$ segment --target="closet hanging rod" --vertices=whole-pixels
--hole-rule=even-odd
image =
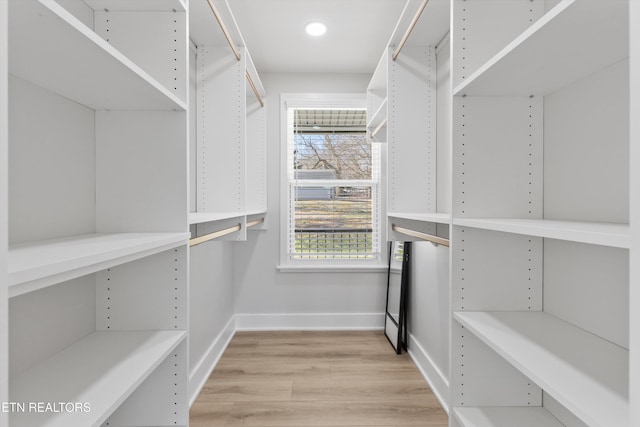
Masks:
[[[434,243],[449,247],[449,239],[447,239],[437,236],[417,231],[402,227],[397,226],[396,224],[392,224],[392,231],[394,231],[414,237]]]
[[[246,72],[246,76],[247,80],[253,91],[261,107],[264,107],[264,103],[262,98],[259,93],[257,88],[254,83],[250,75],[248,69]]]
[[[265,222],[265,218],[263,217],[258,219],[248,222],[247,221],[246,228],[249,228],[260,224]]]
[[[409,37],[412,31],[416,25],[429,0],[424,0],[420,6],[408,28],[395,51],[394,51],[392,56],[392,60],[395,61],[403,48]]]
[[[218,23],[227,41],[235,56],[238,61],[241,59],[240,53],[233,42],[232,38],[217,9],[213,3],[213,0],[207,0],[216,20]],[[247,69],[246,71],[246,78],[252,89],[261,107],[264,107],[264,102],[255,85]]]
[[[189,246],[191,247],[232,233],[241,230],[241,224],[237,224],[237,225],[217,231],[193,238],[189,239]]]
[[[218,11],[212,1],[213,0],[207,0],[210,7],[225,37],[235,56],[238,61],[240,60],[240,53],[234,44],[229,33],[227,28],[222,19]]]
[[[382,129],[387,122],[388,121],[388,117],[385,117],[381,122],[374,130],[371,134],[371,138],[374,138],[378,132]]]

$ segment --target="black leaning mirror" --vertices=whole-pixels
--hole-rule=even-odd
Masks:
[[[395,350],[397,354],[401,353],[403,348],[407,350],[407,294],[409,275],[409,267],[411,246],[411,242],[407,242],[391,241],[389,245],[388,279],[387,288],[387,297],[385,315],[385,335]]]

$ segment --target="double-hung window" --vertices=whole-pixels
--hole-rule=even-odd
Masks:
[[[285,181],[286,217],[283,223],[286,229],[283,252],[285,257],[284,263],[290,265],[355,265],[378,264],[380,260],[380,226],[379,149],[366,138],[366,111],[360,102],[347,106],[328,106],[321,104],[288,102],[283,110],[286,115],[286,177]]]

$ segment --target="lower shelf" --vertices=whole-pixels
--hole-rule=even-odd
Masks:
[[[586,424],[596,426],[628,426],[629,406],[628,393],[629,351],[545,312],[454,312],[454,318],[487,345],[548,393]]]
[[[10,416],[11,427],[30,426],[62,427],[73,426],[100,426],[108,417],[154,370],[186,337],[185,331],[96,331],[42,363],[10,381],[10,400],[25,405],[20,408],[15,407]]]
[[[522,427],[563,427],[563,425],[545,409],[541,407],[468,407],[464,408],[458,407],[453,410],[453,415],[463,427],[511,427],[515,426]]]

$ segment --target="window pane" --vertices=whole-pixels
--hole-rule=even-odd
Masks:
[[[366,112],[362,110],[312,110],[290,109],[288,120],[289,126],[288,174],[290,187],[289,196],[289,256],[294,259],[360,259],[375,258],[379,252],[377,216],[377,173],[374,169],[377,164],[372,161],[372,146],[366,137]]]
[[[371,179],[372,175],[371,144],[366,140],[366,136],[363,132],[353,133],[297,133],[294,137],[294,169],[315,172],[305,172],[309,178],[322,177],[322,179]],[[303,179],[302,175],[296,178]]]

